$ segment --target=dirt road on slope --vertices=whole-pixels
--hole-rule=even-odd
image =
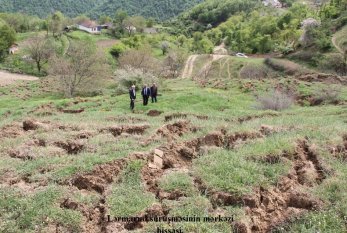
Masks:
[[[19,74],[15,74],[4,71],[0,71],[0,86],[4,86],[9,85],[19,80],[20,81],[35,81],[39,80],[37,77],[25,75]]]
[[[181,76],[183,78],[191,78],[192,76],[194,65],[195,61],[198,56],[199,55],[193,55],[189,56],[187,61],[183,72]]]
[[[338,46],[337,39],[337,37],[341,36],[339,34],[344,32],[341,31],[347,31],[347,27],[345,27],[341,29],[341,30],[334,34],[333,39],[332,37],[332,42],[334,46],[343,56],[344,52],[342,48]]]

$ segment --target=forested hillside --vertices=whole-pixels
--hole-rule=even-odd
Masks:
[[[15,0],[17,1],[9,0],[0,0],[0,12],[21,12],[42,17],[44,17],[51,13],[55,11],[59,11],[63,12],[66,16],[76,16],[88,12],[92,9],[98,4],[103,1],[89,0],[63,0],[59,1],[53,0]]]
[[[148,18],[151,17],[158,19],[167,19],[178,15],[184,11],[197,4],[204,0],[174,0],[176,1],[168,0],[109,0],[103,4],[99,4],[99,6],[92,10],[91,15],[95,17],[96,16],[105,14],[108,15],[113,15],[118,9],[122,9],[126,11],[131,15],[141,15]]]
[[[153,0],[103,0],[62,0],[58,1],[52,0],[19,0],[15,1],[9,0],[0,0],[0,12],[21,12],[44,17],[50,13],[56,11],[60,11],[66,15],[72,17],[82,14],[86,14],[95,17],[102,15],[106,15],[113,16],[118,9],[122,9],[126,11],[131,15],[141,15],[147,17],[151,17],[159,19],[167,19],[177,15],[203,0],[178,0],[174,1],[166,0],[161,0],[157,1]]]

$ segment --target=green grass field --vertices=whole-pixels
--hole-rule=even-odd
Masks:
[[[321,83],[309,83],[283,78],[260,80],[242,80],[234,78],[226,81],[228,85],[223,90],[207,84],[204,88],[189,79],[165,80],[165,89],[160,89],[159,103],[142,106],[141,99],[137,99],[135,113],[129,111],[129,99],[127,95],[113,97],[110,93],[91,98],[65,99],[55,94],[42,94],[38,83],[24,83],[0,88],[1,147],[0,154],[0,232],[49,232],[53,230],[69,232],[105,232],[117,229],[138,232],[155,232],[157,227],[182,229],[186,232],[229,232],[242,226],[258,226],[261,233],[270,229],[265,220],[273,218],[274,232],[345,232],[347,209],[346,183],[347,171],[343,156],[331,153],[331,149],[343,144],[343,136],[347,131],[347,88],[341,87],[340,105],[302,106],[297,104],[281,112],[257,109],[254,95],[263,93],[276,84],[296,85],[298,93],[313,94],[325,85]],[[100,222],[103,216],[142,216],[147,213],[168,216],[234,216],[234,223],[223,222],[205,223],[163,223],[125,224]],[[277,199],[286,199],[289,191],[277,192],[275,187],[294,170],[309,181],[293,178],[291,186],[294,192],[320,203],[317,209],[297,204],[292,207],[292,211],[299,214],[300,218],[294,219]],[[231,147],[216,143],[198,146],[191,159],[183,158],[179,148],[189,149],[196,139],[202,140],[207,135],[221,132],[227,137],[232,134],[236,138]],[[173,144],[173,149],[163,149],[173,162],[151,175],[147,172],[152,150]],[[169,131],[172,137],[159,136],[157,131],[165,125],[182,121],[198,130],[184,130],[182,135]],[[305,140],[313,148],[317,160],[302,161],[297,158],[299,140]],[[116,137],[108,129],[114,126],[133,126],[148,125],[148,129],[140,134],[124,133]],[[246,197],[256,198],[259,188],[264,189],[263,194],[278,209],[272,213],[265,202],[254,206],[241,201]],[[31,119],[43,126],[35,130],[25,131],[21,128],[22,122]],[[245,61],[232,58],[232,75],[237,74],[237,67]],[[75,114],[62,113],[59,109],[83,109],[83,113]],[[164,113],[155,117],[146,116],[149,110],[157,110]],[[243,84],[251,81],[255,90],[243,90]],[[178,113],[183,114],[180,118],[165,121],[165,117]],[[271,133],[259,134],[263,125],[271,128]],[[324,172],[324,179],[316,181],[314,174]],[[130,159],[129,155],[141,151],[142,157]],[[286,222],[281,224],[273,217],[273,213]],[[68,153],[79,145],[83,146],[74,153]],[[29,95],[24,102],[19,97],[22,94]],[[257,217],[256,211],[260,211],[264,217]],[[148,185],[148,181],[155,182],[155,186]],[[63,147],[71,142],[77,145]],[[313,162],[316,169],[309,169]],[[36,143],[44,140],[44,145]],[[268,158],[277,158],[275,162]],[[236,135],[247,135],[242,138]]]

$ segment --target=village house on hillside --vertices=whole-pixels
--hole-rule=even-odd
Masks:
[[[144,33],[149,34],[157,34],[158,32],[156,28],[152,27],[146,27],[148,28],[144,28],[143,31]]]
[[[19,49],[19,45],[15,43],[11,45],[8,52],[10,53],[8,54],[15,54]]]
[[[265,6],[271,6],[277,8],[282,8],[283,6],[283,4],[278,0],[264,0],[263,3]]]
[[[101,33],[101,31],[102,27],[95,22],[90,20],[86,20],[78,24],[78,29],[84,31],[85,31],[92,34],[97,34]]]

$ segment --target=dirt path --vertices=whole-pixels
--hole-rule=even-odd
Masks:
[[[198,56],[199,55],[190,55],[188,59],[185,66],[184,70],[181,76],[183,78],[191,78],[192,76],[194,65],[195,61]]]
[[[340,53],[343,54],[343,50],[337,45],[336,39],[336,35],[334,35],[332,39],[332,42],[333,44]]]
[[[336,42],[338,35],[339,37],[339,33],[343,33],[341,32],[345,30],[346,31],[347,31],[347,27],[342,28],[341,30],[334,34],[334,36],[332,38],[332,42],[333,44],[336,48],[341,54],[344,54],[344,52],[342,48],[340,48],[337,44],[337,40]]]
[[[4,86],[9,85],[15,82],[16,81],[20,80],[25,81],[35,81],[39,80],[37,77],[25,75],[19,74],[15,74],[4,71],[0,71],[0,86]]]

